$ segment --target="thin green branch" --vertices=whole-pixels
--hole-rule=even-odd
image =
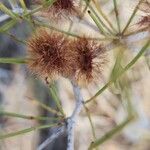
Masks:
[[[143,27],[145,28],[141,28],[137,30],[129,32],[129,33],[123,35],[123,37],[127,37],[133,35],[143,32],[147,32],[149,27]]]
[[[107,37],[113,39],[118,39],[118,37],[112,35],[108,35],[105,31],[104,28],[103,28],[98,20],[90,10],[88,10],[88,13],[93,20],[97,26],[101,34],[105,36],[107,39]]]
[[[85,102],[85,103],[89,103],[90,102],[98,96],[104,91],[115,81],[116,81],[117,77],[118,78],[130,68],[134,65],[143,54],[147,49],[150,44],[150,40],[147,41],[147,42],[140,51],[132,60],[132,61],[121,70],[117,76],[116,74],[116,77],[111,80],[100,89],[95,95]]]
[[[89,9],[88,12],[88,13],[97,26],[101,34],[105,35],[106,36],[105,30],[103,28],[97,19]]]
[[[4,63],[13,64],[26,64],[27,63],[27,59],[25,58],[0,58],[0,63]]]
[[[59,125],[57,124],[47,124],[49,125],[44,125],[36,126],[24,129],[19,131],[6,134],[1,134],[0,136],[0,140],[12,137],[24,134],[32,131],[39,130],[40,130],[53,127]]]
[[[147,49],[148,48],[150,44],[150,40],[148,40],[148,41],[141,50],[135,57],[124,69],[121,74],[125,72],[134,65],[137,61],[143,54]]]
[[[110,81],[101,88],[95,95],[86,101],[85,100],[85,104],[91,102],[92,101],[98,96],[102,93],[104,92],[102,91],[104,91],[114,82],[112,80]]]
[[[21,5],[24,10],[25,13],[27,13],[27,8],[25,3],[24,0],[19,0],[19,1]]]
[[[4,5],[1,3],[0,4],[0,10],[4,12],[6,14],[10,16],[13,20],[18,21],[18,19],[21,19],[17,17],[15,13],[10,10]]]
[[[84,103],[84,107],[88,118],[91,126],[92,131],[93,139],[96,140],[96,135],[94,126],[92,120],[91,115],[88,109]]]
[[[62,30],[55,27],[49,25],[45,23],[38,21],[34,21],[34,22],[36,25],[45,27],[58,32],[65,34],[69,36],[71,36],[75,38],[82,38],[82,36],[76,34],[69,31],[70,32]],[[108,36],[103,38],[94,37],[96,38],[92,37],[94,38],[86,37],[90,40],[108,40],[108,41],[113,39],[117,39],[117,37]]]
[[[69,36],[72,36],[77,38],[81,38],[82,37],[78,35],[70,32],[65,31],[49,25],[45,23],[35,20],[33,22],[32,20],[32,24],[40,26],[46,27],[50,29],[55,30],[55,31],[63,33]],[[30,23],[31,23],[31,19],[32,18],[28,18],[29,16],[37,12],[43,8],[43,4],[42,6],[40,6],[28,12],[23,14],[24,15],[19,15],[16,17],[20,17],[18,18],[23,19]],[[0,32],[5,32],[17,23],[17,21],[11,20],[9,24],[7,26],[7,24],[1,27],[0,28]],[[116,39],[117,38],[111,37],[109,37],[107,36],[106,40]],[[88,39],[97,40],[101,40],[101,38],[90,38]]]
[[[150,72],[150,57],[145,55],[145,62]]]
[[[29,12],[26,13],[22,16],[27,17],[29,15],[31,15],[39,11],[45,7],[50,6],[56,1],[54,0],[50,0],[46,1],[41,5],[38,7],[34,9]]]
[[[82,18],[87,10],[88,7],[91,1],[92,0],[87,0],[86,5],[82,13],[83,15],[80,17]]]
[[[118,30],[120,34],[121,32],[120,26],[119,13],[117,8],[117,4],[116,0],[113,0],[114,8],[115,13],[117,22]]]
[[[17,24],[17,21],[15,20],[11,20],[9,21],[0,27],[0,33],[6,32],[8,30]]]
[[[17,4],[16,0],[8,0],[8,1],[10,5],[13,10],[18,6],[18,2]]]
[[[88,150],[92,150],[92,149],[97,147],[98,146],[102,144],[106,141],[110,139],[116,134],[118,133],[127,125],[133,120],[133,116],[131,117],[129,117],[124,121],[120,124],[118,125],[110,131],[107,133],[101,138],[91,143],[91,144],[88,149]]]
[[[20,3],[24,11],[23,14],[28,14],[28,10],[24,1],[25,0],[19,0]],[[34,19],[33,21],[32,17],[30,13],[27,17],[29,18],[30,24],[32,29],[34,30],[35,29],[34,26]]]
[[[34,103],[38,105],[44,109],[50,112],[51,113],[58,115],[60,117],[62,117],[59,112],[49,106],[48,106],[45,104],[35,99],[33,99],[29,97],[26,97]]]
[[[122,70],[123,69],[121,64],[123,59],[124,49],[123,50],[121,46],[120,48],[118,47],[117,55],[116,58],[115,63],[113,67],[112,71],[110,75],[110,80],[114,80],[114,82],[116,78],[117,79],[116,77]]]
[[[138,10],[139,5],[145,0],[140,0],[136,7],[135,8],[132,14],[127,23],[122,32],[122,34],[123,36],[129,26],[134,17]]]
[[[0,116],[14,117],[19,118],[31,120],[37,120],[41,121],[46,120],[58,120],[61,118],[53,118],[41,116],[37,116],[27,115],[20,114],[11,112],[0,111]]]
[[[75,37],[80,38],[80,36],[76,34],[62,30],[55,27],[49,25],[45,23],[38,21],[34,21],[34,22],[36,25],[45,27],[51,29],[55,31],[60,32],[64,34],[68,34],[67,35]]]
[[[65,114],[63,110],[62,106],[60,102],[60,100],[55,89],[55,87],[53,87],[54,85],[50,86],[49,87],[49,88],[52,98],[54,101],[61,114],[65,117]]]
[[[20,39],[8,32],[5,32],[6,36],[7,35],[13,40],[22,44],[26,45],[27,43],[27,42]]]
[[[113,33],[102,20],[94,9],[89,3],[88,6],[91,11],[94,15],[92,16],[95,16],[96,21],[97,19],[98,24],[101,24],[109,33],[113,35]],[[86,4],[87,2],[87,0],[83,0],[85,1]],[[97,23],[96,24],[97,26]]]
[[[93,2],[95,5],[98,11],[100,14],[105,20],[114,32],[117,32],[113,25],[110,21],[104,12],[103,12],[103,10],[101,9],[100,4],[97,4],[97,1],[93,0]],[[100,3],[100,2],[99,3]]]
[[[30,20],[29,21],[32,25],[33,23],[31,16],[33,14],[39,11],[45,7],[50,6],[56,1],[54,0],[48,0],[50,1],[45,1],[43,4],[36,8],[30,11],[29,10],[24,12],[23,12],[22,16],[20,13],[15,12],[15,13],[11,10],[9,9],[1,3],[0,4],[0,10],[2,10],[4,12],[14,20],[14,21],[19,22],[23,19],[28,20]],[[23,2],[23,0],[20,1],[22,1],[21,4],[24,5]],[[1,27],[0,29],[2,30]],[[5,27],[4,25],[3,27]],[[29,19],[28,18],[29,16]]]

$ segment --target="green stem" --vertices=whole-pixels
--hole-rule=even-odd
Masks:
[[[150,44],[150,40],[148,40],[148,41],[141,50],[135,57],[124,69],[121,74],[122,74],[128,70],[130,67],[131,69],[131,65],[132,67],[137,61],[140,57],[140,56],[144,55],[143,54],[147,49]]]
[[[129,64],[120,71],[118,75],[116,75],[116,77],[111,80],[100,89],[95,95],[85,102],[85,103],[89,103],[90,102],[98,96],[104,91],[115,81],[116,81],[117,77],[118,78],[130,68],[132,67],[143,54],[147,49],[150,44],[150,40],[147,41],[147,42],[140,51]]]
[[[136,13],[138,10],[139,5],[144,1],[142,0],[140,0],[136,7],[135,8],[133,12],[126,25],[122,32],[122,34],[123,36],[129,26]]]
[[[17,24],[17,21],[15,20],[11,20],[9,21],[3,25],[1,26],[0,27],[0,33],[6,32],[8,30]]]
[[[91,143],[91,145],[90,145],[88,150],[92,150],[92,149],[97,147],[98,146],[102,144],[106,141],[110,139],[112,138],[110,137],[112,137],[116,134],[120,132],[123,128],[133,120],[133,117],[128,117],[127,119],[120,124],[118,125],[110,131],[107,133],[101,138]]]
[[[106,38],[117,39],[118,39],[118,37],[111,35],[113,36],[108,35],[103,28],[100,23],[95,16],[94,16],[92,12],[88,10],[88,13],[93,20],[97,26],[101,34],[105,36]]]
[[[25,17],[29,15],[31,15],[39,11],[45,7],[49,6],[49,7],[56,1],[54,0],[49,0],[48,2],[42,3],[44,4],[36,8],[31,11],[24,14],[23,16]]]
[[[60,118],[54,118],[39,116],[25,115],[24,115],[11,112],[8,112],[0,111],[0,116],[4,116],[13,117],[25,119],[32,120],[41,120],[39,121],[47,120],[57,120]]]
[[[17,21],[19,21],[17,20],[21,18],[18,18],[16,14],[10,10],[3,4],[0,2],[0,10],[12,18],[13,20]]]
[[[148,27],[143,27],[145,28],[141,28],[137,30],[129,32],[129,33],[123,35],[123,37],[126,37],[137,34],[139,33],[148,31]]]
[[[93,14],[94,13],[90,13],[92,12],[88,10],[88,13],[97,26],[101,34],[105,35],[106,37],[106,34],[103,28],[97,19]]]
[[[116,16],[117,23],[119,34],[121,31],[120,26],[119,13],[117,8],[117,4],[116,0],[113,0],[114,8]]]
[[[9,33],[10,32],[5,32],[6,36],[7,35],[13,40],[22,44],[26,45],[27,43],[27,42],[19,39],[15,36]]]
[[[55,88],[54,86],[53,88],[54,85],[50,86],[49,87],[49,88],[52,98],[54,101],[57,107],[62,115],[65,116],[65,113],[64,112],[61,104],[58,96],[57,95]]]
[[[27,59],[25,58],[0,58],[0,63],[4,63],[15,64],[26,64],[27,63]]]
[[[76,34],[62,30],[57,28],[44,23],[38,21],[34,21],[34,22],[36,25],[45,27],[55,31],[63,33],[68,35],[71,36],[78,38],[80,38],[80,36]]]
[[[93,2],[95,5],[97,9],[100,14],[105,20],[113,31],[116,32],[117,32],[113,25],[109,20],[108,18],[103,11],[100,6],[100,4],[97,4],[97,1],[93,0]],[[100,3],[100,2],[99,1],[99,3]]]
[[[113,82],[112,80],[110,81],[101,88],[94,96],[89,99],[90,100],[85,101],[85,104],[90,102],[96,98],[98,96],[110,86]]]
[[[48,106],[45,104],[35,99],[30,99],[32,98],[28,97],[27,98],[36,104],[40,106],[46,110],[54,114],[60,116],[58,117],[62,117],[59,112],[49,106]]]
[[[91,11],[95,16],[96,21],[97,19],[98,24],[100,24],[107,30],[108,30],[109,33],[113,35],[113,33],[102,20],[92,6],[89,4],[88,6]],[[87,4],[87,0],[83,0],[86,2]],[[97,23],[96,24],[97,26]]]
[[[27,128],[26,129],[15,132],[10,133],[6,134],[1,134],[0,136],[0,140],[3,139],[4,139],[16,136],[24,134],[32,131],[45,129],[48,128],[53,127],[59,125],[57,124],[50,124],[48,125],[44,125],[38,126]]]
[[[84,107],[88,118],[91,126],[92,131],[93,139],[96,140],[96,135],[94,126],[92,121],[91,114],[90,114],[88,109],[84,103]]]

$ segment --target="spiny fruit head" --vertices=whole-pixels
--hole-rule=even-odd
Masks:
[[[78,66],[76,72],[76,78],[79,83],[82,82],[86,83],[90,83],[92,81],[101,77],[101,75],[103,68],[107,61],[106,56],[106,52],[104,47],[96,42],[92,40],[89,40],[85,37],[75,40],[71,45],[73,51],[74,50],[76,52],[77,66]]]
[[[73,74],[75,69],[74,64],[74,59],[72,56],[74,55],[72,50],[68,48],[68,40],[61,34],[53,32],[50,32],[45,29],[38,29],[36,33],[29,39],[28,44],[28,53],[29,61],[28,65],[29,67],[32,71],[40,76],[44,77],[48,77],[52,79],[53,79],[60,75],[67,77],[72,75]]]

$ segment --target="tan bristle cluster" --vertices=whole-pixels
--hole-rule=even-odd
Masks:
[[[29,63],[29,67],[32,71],[40,76],[49,77],[53,79],[59,75],[63,75],[63,76],[67,77],[73,74],[74,72],[74,66],[75,60],[70,56],[73,56],[73,51],[70,51],[72,50],[67,47],[68,43],[67,39],[64,38],[63,35],[56,33],[50,32],[52,33],[50,33],[44,29],[39,29],[36,34],[31,37],[28,42],[28,49]]]
[[[101,77],[102,70],[104,65],[107,61],[106,60],[106,53],[105,49],[102,45],[95,42],[91,40],[86,39],[88,38],[83,37],[76,40],[71,44],[71,49],[75,51],[76,51],[77,55],[77,64],[78,66],[76,72],[76,78],[78,82],[82,81],[85,83],[89,83],[94,80],[92,79],[97,79]]]
[[[89,83],[95,79],[99,79],[101,76],[102,71],[103,67],[106,62],[106,54],[105,49],[102,45],[95,42],[91,40],[88,40],[86,37],[80,38],[73,40],[61,34],[53,32],[50,32],[44,29],[39,29],[36,34],[35,34],[29,39],[28,44],[29,67],[32,71],[40,76],[45,77],[51,79],[56,79],[57,76],[61,76],[73,79],[77,81],[79,83]]]

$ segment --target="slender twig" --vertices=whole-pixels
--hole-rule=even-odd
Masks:
[[[18,8],[17,8],[13,10],[9,9],[2,3],[0,3],[0,10],[6,14],[14,20],[16,20],[16,21],[21,19],[18,17],[18,14],[22,13],[22,9]],[[21,12],[20,13],[20,11],[21,11]],[[16,12],[17,12],[17,13],[16,14]],[[6,18],[7,18],[7,17],[6,16]],[[5,20],[4,19],[4,21],[5,21]]]
[[[148,31],[148,27],[143,27],[145,28],[141,28],[137,30],[128,32],[129,33],[122,35],[125,37],[129,36],[143,32],[147,32]]]
[[[95,17],[95,18],[99,23],[100,24],[107,30],[108,30],[109,33],[113,35],[113,33],[102,20],[93,7],[89,4],[88,6],[91,11]],[[87,2],[87,0],[83,0],[85,1],[86,4]],[[97,25],[97,24],[96,23],[96,25]]]
[[[9,2],[12,9],[13,10],[15,10],[16,6],[16,3],[14,3],[14,0],[8,0],[8,2]]]
[[[116,30],[111,22],[101,8],[101,5],[100,7],[101,4],[98,4],[97,1],[93,0],[94,5],[95,3],[96,8],[100,14],[105,20],[111,28],[113,31],[113,32],[117,32],[117,30]],[[100,2],[99,1],[99,3],[100,3]]]
[[[5,32],[6,36],[7,35],[13,40],[22,44],[26,45],[27,43],[27,42],[22,40],[18,38],[12,34],[8,32]]]
[[[5,118],[5,116],[10,117],[20,118],[24,119],[33,120],[41,120],[39,121],[48,120],[58,120],[61,118],[55,118],[57,117],[53,118],[43,116],[39,116],[25,115],[20,114],[12,112],[10,112],[0,111],[0,116],[4,116]]]
[[[124,121],[118,125],[110,131],[107,133],[101,138],[91,143],[90,148],[89,146],[88,150],[92,150],[98,146],[103,143],[107,140],[114,136],[116,134],[120,132],[120,130],[121,132],[123,128],[131,122],[134,118],[133,116],[129,117],[126,117],[128,118],[124,120],[126,121]]]
[[[92,131],[93,139],[96,140],[96,135],[94,126],[92,120],[91,115],[89,111],[89,110],[85,104],[84,103],[84,107],[88,118],[91,126]]]
[[[59,111],[63,117],[64,115],[65,117],[65,114],[63,110],[62,106],[60,102],[59,97],[58,97],[54,87],[53,88],[54,85],[50,86],[49,87],[50,93],[56,105],[59,110]]]
[[[68,137],[67,150],[74,150],[74,130],[77,118],[83,106],[83,98],[81,94],[79,86],[72,80],[71,82],[73,87],[74,94],[76,101],[76,105],[74,110],[71,116],[71,118],[70,116],[67,120],[67,133]]]
[[[100,89],[95,95],[85,102],[85,103],[89,103],[90,102],[98,96],[104,91],[118,78],[124,73],[131,67],[135,64],[135,63],[143,54],[147,49],[150,44],[150,40],[149,39],[139,52],[132,60],[132,61],[129,62],[122,70],[123,71],[120,71],[118,75],[112,80],[111,80]]]
[[[13,15],[15,16],[13,17],[17,17],[14,15],[21,15],[22,13],[23,15],[21,17],[24,18],[33,14],[39,11],[48,4],[49,4],[50,7],[54,2],[56,0],[52,0],[47,2],[46,2],[42,5],[32,10],[26,10],[26,13],[23,14],[23,13],[24,11],[25,10],[19,7],[19,6],[14,9],[10,10],[5,7],[2,3],[0,3],[0,5],[3,9],[4,6],[6,10],[7,9],[11,14],[10,16],[10,14],[7,14],[9,13],[0,16],[0,22],[2,22],[10,18],[11,16],[12,15]]]
[[[144,1],[142,0],[140,0],[136,7],[135,8],[132,14],[127,23],[122,32],[122,34],[123,36],[129,26],[136,13],[138,10],[139,5]]]
[[[54,133],[40,145],[39,146],[37,149],[38,150],[43,150],[45,148],[52,142],[60,136],[65,132],[65,126],[61,126],[61,127],[56,128],[56,130],[52,132]]]
[[[28,100],[30,100],[35,104],[39,105],[40,106],[51,113],[56,115],[60,117],[62,117],[62,116],[59,111],[58,111],[54,109],[49,106],[48,106],[45,104],[39,101],[40,100],[33,99],[27,96]]]
[[[117,8],[117,4],[116,0],[113,0],[114,8],[115,13],[116,17],[117,24],[119,33],[121,32],[120,26],[119,13]]]
[[[59,125],[55,123],[55,124],[41,125],[28,128],[14,132],[9,133],[5,134],[1,134],[0,137],[0,139],[4,139],[12,137],[19,135],[21,135],[32,131],[39,130],[40,130],[53,127]]]
[[[106,37],[114,39],[118,39],[118,37],[111,35],[108,34],[104,29],[101,24],[102,24],[94,15],[89,9],[88,12],[88,13],[97,26],[101,34],[105,36]]]
[[[15,64],[26,64],[27,63],[27,59],[23,58],[0,58],[0,63],[4,63]]]
[[[101,34],[105,35],[106,36],[105,30],[103,28],[97,19],[94,15],[93,12],[92,14],[90,10],[88,10],[88,13],[93,20],[97,26]]]

